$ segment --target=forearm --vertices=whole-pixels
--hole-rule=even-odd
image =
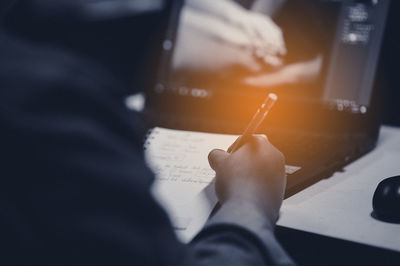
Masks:
[[[229,22],[233,20],[232,18],[240,16],[243,12],[242,7],[233,1],[227,0],[217,0],[219,1],[211,0],[186,0],[186,5],[197,10],[223,19]]]
[[[287,0],[255,0],[253,5],[252,6],[251,10],[262,13],[267,15],[272,16],[277,12],[286,1]]]
[[[254,266],[259,265],[294,265],[293,261],[288,256],[277,241],[274,235],[274,224],[262,213],[251,205],[245,202],[240,203],[227,202],[221,208],[209,221],[202,232],[192,241],[191,246],[193,257],[199,265],[250,265]]]

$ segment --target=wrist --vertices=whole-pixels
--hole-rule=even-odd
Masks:
[[[271,223],[275,223],[278,217],[279,209],[281,205],[282,199],[278,198],[273,192],[262,184],[257,183],[245,178],[242,178],[238,181],[232,182],[220,199],[223,204],[234,205],[253,209],[262,214],[266,216],[271,222]]]
[[[276,219],[261,207],[253,202],[237,199],[229,199],[222,204],[221,209],[217,212],[220,216],[231,217],[237,217],[236,221],[241,220],[241,221],[245,220],[249,220],[248,224],[249,223],[257,223],[259,226],[269,230],[274,230],[276,222]]]
[[[243,27],[243,23],[242,22],[248,15],[248,11],[244,9],[236,3],[232,3],[232,6],[230,12],[228,12],[224,13],[224,18],[229,24],[234,25],[237,27],[241,28]]]

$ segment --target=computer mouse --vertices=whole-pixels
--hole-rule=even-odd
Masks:
[[[376,218],[383,221],[399,223],[400,221],[400,176],[394,176],[385,179],[379,183],[374,193],[373,198],[373,213]]]

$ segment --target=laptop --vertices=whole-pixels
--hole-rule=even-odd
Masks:
[[[240,134],[244,129],[258,107],[271,91],[279,96],[278,102],[260,128],[258,133],[266,134],[273,145],[282,151],[288,164],[296,167],[295,171],[287,176],[286,198],[321,179],[329,177],[336,171],[370,151],[375,147],[379,135],[382,88],[377,73],[379,69],[379,55],[384,33],[386,19],[390,3],[389,0],[298,0],[292,1],[288,0],[274,15],[274,20],[283,31],[288,53],[282,57],[282,66],[272,67],[266,64],[261,71],[253,72],[240,66],[220,70],[213,73],[200,71],[191,73],[176,70],[171,66],[177,44],[181,40],[175,29],[179,22],[179,11],[182,5],[177,3],[175,16],[171,17],[168,33],[163,43],[161,66],[156,78],[156,83],[147,98],[146,110],[152,125],[177,129],[217,133]]]

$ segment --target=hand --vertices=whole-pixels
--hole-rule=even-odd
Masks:
[[[250,40],[243,32],[232,26],[214,17],[186,6],[181,13],[181,23],[179,27],[177,44],[173,59],[173,68],[176,70],[183,69],[187,71],[203,71],[216,72],[222,69],[234,66],[241,66],[252,71],[257,71],[262,68],[257,62],[252,53],[248,48],[251,44]]]
[[[244,84],[256,87],[270,87],[280,85],[285,85],[302,83],[315,81],[318,77],[322,69],[323,57],[319,55],[312,60],[294,63],[283,67],[275,72],[265,74],[261,74],[247,77],[243,80]]]
[[[286,54],[286,49],[281,29],[267,16],[254,12],[245,10],[233,2],[225,0],[214,1],[204,0],[192,0],[187,2],[182,11],[178,33],[178,39],[173,58],[173,68],[176,70],[215,72],[225,68],[241,66],[248,70],[255,72],[261,70],[261,65],[257,57],[263,60],[265,64],[276,67],[281,66],[282,62],[280,56]]]
[[[263,58],[266,64],[274,66],[278,66],[282,64],[281,60],[279,56],[285,55],[287,52],[283,36],[282,29],[273,22],[271,18],[265,15],[255,12],[244,10],[240,14],[236,14],[233,16],[229,16],[229,20],[231,24],[235,25],[242,30],[252,41],[252,49],[258,57]]]
[[[248,48],[260,57],[264,59],[266,63],[275,66],[281,63],[279,55],[286,55],[286,48],[281,29],[275,24],[269,16],[256,12],[246,10],[232,0],[187,0],[186,3],[189,6],[210,16],[212,16],[226,24],[231,26],[242,32],[250,41]]]
[[[216,193],[221,203],[229,201],[237,202],[244,201],[252,203],[257,208],[268,216],[271,222],[275,223],[279,215],[279,210],[283,200],[286,183],[285,166],[285,160],[283,154],[274,147],[263,134],[262,136],[252,136],[238,149],[232,153],[226,152],[222,150],[214,150],[209,153],[209,162],[211,167],[216,173]]]

